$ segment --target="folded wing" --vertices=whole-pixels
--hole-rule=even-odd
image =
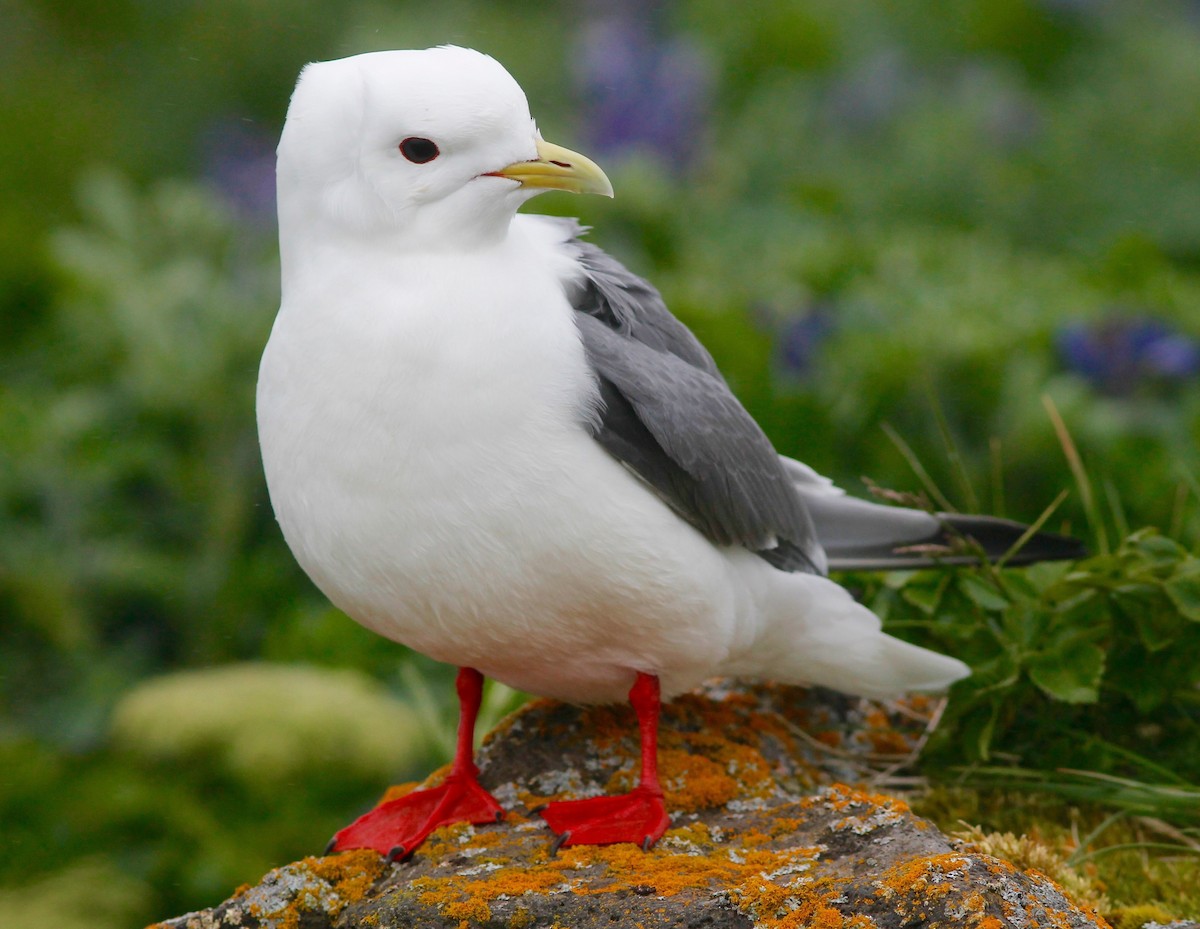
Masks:
[[[577,238],[584,229],[572,220],[548,220],[562,225],[566,247],[572,250],[583,273],[568,291],[587,356],[598,379],[602,408],[591,427],[598,442],[663,498],[682,517],[719,545],[741,545],[783,570],[823,574],[830,570],[888,570],[977,562],[981,553],[992,561],[1009,554],[1008,564],[1080,558],[1087,554],[1079,540],[1051,533],[1037,532],[1014,555],[1009,553],[1028,528],[1021,523],[993,517],[927,512],[851,498],[804,464],[778,455],[764,433],[732,393],[708,352],[685,326],[670,313],[656,289],[595,246]]]

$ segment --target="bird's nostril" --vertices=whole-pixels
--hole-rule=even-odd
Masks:
[[[572,166],[570,163],[556,160],[552,160],[548,163],[564,168],[571,168]]]

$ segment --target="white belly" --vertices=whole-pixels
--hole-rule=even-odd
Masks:
[[[748,607],[734,564],[682,521],[598,446],[582,425],[595,393],[569,306],[557,281],[529,257],[497,252],[468,269],[457,259],[428,258],[406,270],[351,274],[301,303],[286,299],[263,359],[259,387],[259,430],[271,499],[285,537],[303,568],[334,603],[366,627],[442,661],[471,666],[523,690],[580,701],[622,699],[637,669],[660,674],[669,693],[691,686],[715,670],[738,642],[738,618]],[[403,295],[380,302],[379,293]]]

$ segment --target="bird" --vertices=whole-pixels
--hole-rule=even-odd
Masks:
[[[817,685],[871,698],[946,687],[970,673],[965,663],[886,635],[878,618],[827,575],[832,569],[912,567],[932,563],[929,548],[959,535],[976,539],[989,558],[1009,552],[1026,527],[996,518],[936,514],[854,498],[799,461],[781,456],[731,390],[706,348],[668,309],[656,288],[584,238],[587,230],[574,220],[517,212],[527,200],[550,190],[612,197],[611,181],[593,160],[542,139],[521,86],[498,61],[473,49],[443,47],[375,52],[306,65],[291,97],[276,156],[282,298],[259,369],[256,400],[260,445],[270,500],[283,536],[302,569],[332,603],[363,627],[458,669],[459,727],[454,759],[442,784],[382,803],[336,834],[328,851],[370,847],[393,859],[409,856],[439,825],[498,822],[506,812],[478,781],[472,742],[485,676],[529,693],[581,704],[631,701],[642,745],[640,781],[628,794],[551,802],[540,812],[559,846],[632,842],[649,849],[670,825],[656,766],[660,702],[717,675]],[[1041,531],[1028,540],[1013,562],[1080,557],[1077,540]]]

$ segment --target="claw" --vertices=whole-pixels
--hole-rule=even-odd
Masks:
[[[323,856],[326,856],[333,852],[337,845],[337,838],[335,836],[329,840],[322,853]]]
[[[554,857],[565,843],[569,841],[571,834],[569,830],[557,835],[550,849],[550,856]]]
[[[404,846],[399,844],[392,847],[386,855],[386,860],[390,863],[394,863],[400,861],[406,857],[406,850]]]

